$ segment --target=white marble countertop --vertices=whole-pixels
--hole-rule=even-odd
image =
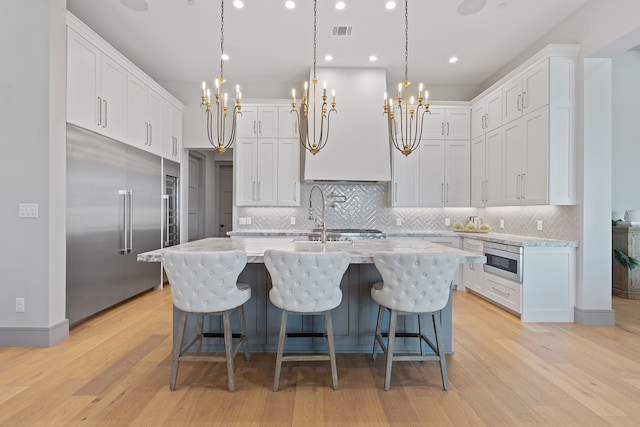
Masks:
[[[414,231],[383,231],[387,239],[407,237],[417,238],[422,237],[449,237],[454,236],[478,239],[479,240],[505,244],[526,247],[579,247],[577,242],[508,234],[492,232],[486,233],[455,232],[450,230],[416,230]],[[312,230],[236,230],[228,233],[234,238],[241,237],[281,237],[302,238],[307,236]]]
[[[384,251],[397,252],[422,252],[431,254],[444,253],[459,253],[461,263],[486,263],[486,258],[475,253],[453,248],[422,240],[376,239],[368,239],[343,242],[330,242],[324,243],[308,241],[297,241],[289,237],[280,238],[274,237],[251,237],[245,238],[237,237],[235,238],[208,238],[171,247],[170,250],[199,251],[206,252],[215,251],[238,250],[244,251],[247,255],[249,263],[262,263],[264,251],[268,249],[275,249],[291,251],[320,252],[347,251],[351,256],[351,264],[363,264],[372,263],[375,253]],[[139,254],[136,260],[144,262],[160,262],[163,249],[160,249]]]

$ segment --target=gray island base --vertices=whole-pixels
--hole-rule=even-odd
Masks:
[[[413,241],[389,239],[367,240],[357,240],[350,242],[326,242],[293,241],[289,238],[208,238],[171,247],[172,250],[212,252],[230,250],[242,250],[248,255],[248,263],[238,280],[247,283],[253,288],[251,298],[245,305],[245,313],[250,350],[260,352],[275,352],[277,348],[281,312],[269,302],[268,293],[271,287],[271,279],[263,263],[263,254],[266,249],[275,249],[311,252],[346,251],[351,255],[351,263],[341,282],[343,298],[341,303],[332,313],[336,352],[349,353],[366,353],[372,350],[378,305],[370,298],[371,286],[382,279],[373,262],[373,256],[380,251],[403,252],[416,251],[433,254],[453,252],[459,254],[461,263],[485,263],[485,256],[420,240]],[[290,315],[287,332],[302,333],[325,332],[322,316],[300,316]],[[326,341],[322,338],[291,338],[286,341],[285,352],[326,352]],[[452,353],[452,304],[450,299],[442,314],[442,329],[445,337],[444,348],[447,353]],[[398,325],[398,332],[417,332],[417,316],[403,316]],[[398,338],[395,345],[398,351],[419,351],[418,340],[414,338]],[[137,255],[139,262],[161,262],[161,249]],[[221,337],[205,340],[204,351],[223,351],[224,347]],[[222,327],[220,319],[212,317],[205,324],[204,332],[221,332]],[[196,327],[194,317],[187,322],[187,335],[194,334]],[[432,330],[426,333],[433,341],[435,337]],[[234,330],[239,329],[234,315]],[[174,326],[178,323],[174,310]]]

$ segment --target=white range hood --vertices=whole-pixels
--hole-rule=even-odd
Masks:
[[[387,122],[387,117],[382,115],[383,94],[386,90],[386,74],[384,69],[338,68],[317,68],[318,86],[320,93],[325,80],[327,85],[328,102],[333,88],[336,92],[336,112],[332,113],[329,139],[325,147],[315,156],[305,150],[304,179],[308,181],[378,182],[391,180],[391,161]]]

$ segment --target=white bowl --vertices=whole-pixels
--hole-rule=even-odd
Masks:
[[[640,210],[626,210],[624,215],[624,219],[625,221],[634,222],[640,222]]]

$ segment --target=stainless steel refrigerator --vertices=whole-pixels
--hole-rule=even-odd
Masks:
[[[67,251],[66,313],[70,324],[74,324],[96,313],[160,284],[161,275],[157,264],[137,262],[137,254],[159,248],[161,243],[161,228],[162,188],[161,159],[157,156],[68,124],[67,129]]]

